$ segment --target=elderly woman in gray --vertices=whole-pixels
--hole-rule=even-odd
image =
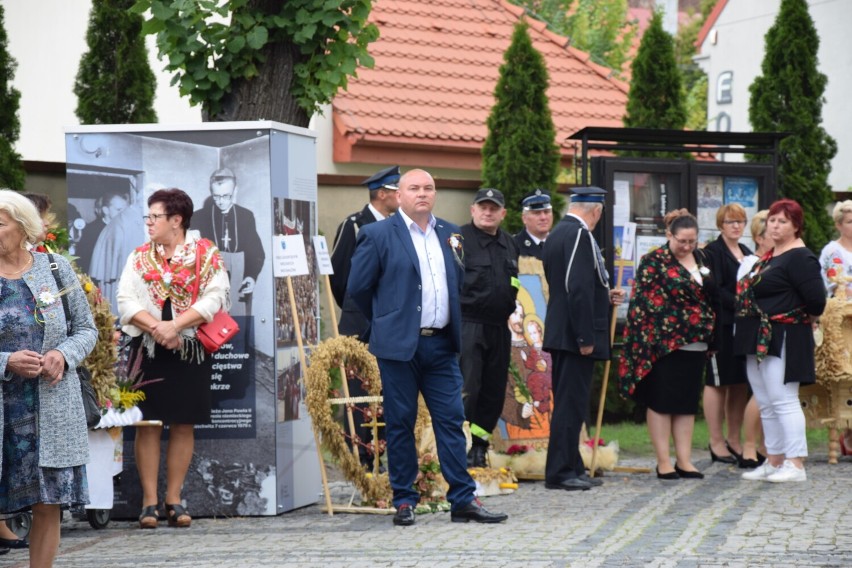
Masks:
[[[33,517],[30,538],[30,566],[50,567],[60,544],[60,507],[86,503],[88,499],[85,466],[89,458],[87,432],[79,381],[75,369],[96,344],[97,332],[85,295],[70,264],[62,256],[54,255],[52,265],[47,254],[28,251],[28,245],[38,241],[43,231],[42,221],[34,205],[16,191],[0,189],[0,421],[3,425],[0,459],[0,513],[11,514],[32,508]],[[67,298],[72,320],[67,323],[61,297]],[[59,287],[53,271],[58,271]]]

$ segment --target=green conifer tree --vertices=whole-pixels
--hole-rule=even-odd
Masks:
[[[643,36],[635,59],[632,65],[632,77],[625,116],[623,122],[626,127],[669,129],[682,129],[685,125],[687,116],[683,95],[682,78],[675,59],[673,37],[662,28],[662,12],[656,10]]]
[[[73,92],[79,97],[76,113],[82,124],[99,124],[154,123],[157,119],[153,106],[156,80],[148,62],[148,56],[142,33],[143,17],[129,11],[136,0],[93,0],[87,33],[88,51],[82,56]]]
[[[830,162],[837,152],[836,142],[822,127],[822,106],[827,77],[817,70],[819,39],[806,0],[782,0],[779,12],[774,23],[765,36],[765,53],[761,68],[762,72],[750,86],[749,118],[754,131],[789,132],[790,136],[781,141],[778,180],[780,194],[800,202],[805,212],[804,240],[812,250],[819,251],[831,238],[834,226],[826,208],[834,197],[827,181],[831,167]],[[754,161],[767,159],[753,156]]]
[[[555,190],[559,171],[560,153],[555,141],[556,134],[547,97],[548,75],[543,56],[534,48],[525,23],[517,23],[511,44],[505,53],[499,79],[495,89],[495,103],[487,121],[488,133],[483,149],[482,186],[497,188],[505,194],[508,213],[502,228],[513,233],[523,226],[520,220],[520,202],[525,194],[536,188]],[[553,193],[555,215],[564,208],[564,199]]]
[[[23,190],[26,176],[21,162],[21,158],[14,148],[14,143],[18,138],[20,130],[20,123],[17,115],[19,107],[20,93],[11,86],[16,68],[16,62],[9,54],[7,48],[7,35],[5,29],[5,13],[2,5],[0,5],[0,187]]]

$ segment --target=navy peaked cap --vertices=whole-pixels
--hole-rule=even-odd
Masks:
[[[399,166],[392,166],[377,172],[368,178],[361,182],[361,185],[366,185],[370,191],[384,188],[394,190],[398,190],[398,183],[401,176]]]

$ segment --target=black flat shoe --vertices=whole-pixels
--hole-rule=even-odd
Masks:
[[[698,471],[690,471],[684,470],[675,465],[674,468],[676,474],[685,479],[703,479],[705,475]]]
[[[6,539],[0,538],[0,548],[15,549],[25,549],[29,548],[29,542],[25,539]]]
[[[393,519],[393,524],[397,526],[410,526],[415,524],[415,515],[413,507],[409,504],[405,503],[398,507]]]
[[[734,455],[724,456],[718,456],[715,454],[710,446],[707,447],[710,453],[712,462],[718,462],[726,464],[737,464],[737,459]]]
[[[677,471],[673,471],[665,474],[659,472],[659,468],[657,466],[656,471],[657,478],[663,480],[676,480],[680,479],[680,475]]]
[[[766,457],[758,452],[757,453],[757,459],[746,458],[742,457],[739,461],[738,467],[742,469],[752,469],[756,468],[760,466],[766,461]]]

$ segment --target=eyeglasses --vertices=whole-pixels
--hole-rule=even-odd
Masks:
[[[743,220],[725,220],[724,219],[723,224],[728,225],[745,225],[747,221]]]
[[[212,199],[215,201],[229,200],[233,197],[233,193],[229,193],[227,194],[218,195],[214,194],[212,195]]]
[[[696,245],[698,241],[694,239],[691,240],[683,239],[678,238],[673,235],[672,234],[672,239],[678,244],[682,246],[687,246],[692,247]]]
[[[154,223],[160,218],[169,217],[169,214],[155,214],[143,215],[142,218],[145,223],[150,222]]]

